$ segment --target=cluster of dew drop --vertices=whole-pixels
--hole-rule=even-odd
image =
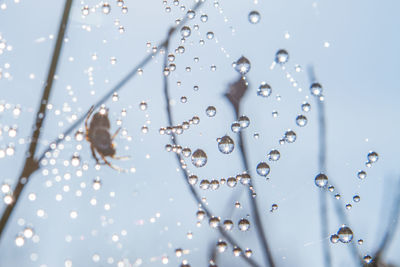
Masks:
[[[4,54],[5,52],[9,52],[13,50],[13,49],[12,45],[8,44],[7,40],[3,37],[1,33],[0,34],[0,56]],[[11,73],[9,71],[11,64],[6,62],[3,66],[0,66],[0,81],[3,77],[6,79],[10,80],[12,77]],[[4,71],[3,69],[4,67]]]
[[[193,116],[192,119],[187,120],[189,121],[185,121],[178,125],[174,126],[161,127],[158,132],[162,135],[173,135],[171,134],[181,135],[184,131],[189,129],[190,127],[190,125],[198,125],[200,122],[200,118],[197,116]]]
[[[234,188],[239,183],[246,186],[251,184],[251,177],[248,173],[244,172],[240,174],[238,174],[235,176],[225,177],[218,179],[202,179],[199,183],[199,188],[203,190],[207,190],[210,189],[215,191],[216,190],[220,188],[220,185],[225,185],[230,188]],[[188,181],[193,187],[197,184],[199,180],[198,176],[194,174],[190,174],[188,177]]]

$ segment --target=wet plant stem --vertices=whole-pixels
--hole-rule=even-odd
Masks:
[[[51,61],[49,68],[45,85],[39,105],[39,110],[37,111],[35,125],[34,125],[29,147],[26,153],[26,157],[23,169],[13,190],[13,201],[11,204],[7,205],[2,215],[0,222],[0,239],[1,241],[2,234],[12,213],[18,202],[24,188],[27,184],[31,175],[37,170],[39,169],[39,161],[34,158],[41,133],[42,125],[46,116],[47,107],[52,89],[53,82],[57,67],[63,43],[65,33],[72,4],[72,0],[66,0],[62,18],[59,26],[56,43],[54,49]]]
[[[171,38],[171,34],[172,30],[171,29],[168,35],[167,40],[164,46],[164,62],[162,72],[164,85],[164,96],[166,108],[167,117],[168,121],[168,125],[172,127],[174,125],[173,121],[173,117],[170,104],[170,98],[168,82],[168,75],[164,75],[164,71],[168,64],[169,39]],[[188,189],[198,205],[202,206],[202,208],[206,214],[208,218],[212,218],[213,214],[210,209],[203,205],[202,204],[201,198],[193,186],[189,182],[187,170],[183,168],[184,160],[180,154],[176,153],[176,159],[179,167],[183,176],[184,181]],[[224,230],[222,226],[218,225],[217,229],[221,236],[225,238],[232,246],[240,248],[243,251],[238,243],[233,238],[233,237]],[[241,252],[241,257],[251,266],[260,266],[252,259],[247,257]],[[171,131],[171,141],[176,147],[178,144],[177,136]]]

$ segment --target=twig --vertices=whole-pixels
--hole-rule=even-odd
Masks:
[[[202,205],[202,209],[204,210],[208,218],[211,218],[213,213],[205,206],[201,204],[202,202],[200,197],[193,186],[189,182],[188,175],[186,171],[182,166],[183,159],[180,154],[176,153],[176,158],[186,184],[193,197],[198,204]],[[163,74],[164,84],[164,96],[168,121],[169,126],[173,126],[173,118],[170,105],[170,99],[168,83],[168,76]],[[222,226],[219,225],[217,228],[220,234],[233,246],[240,248],[237,242],[225,231]],[[167,56],[168,58],[169,40],[173,32],[172,29],[169,32],[167,39],[164,46],[165,52],[163,70],[167,67],[168,61]],[[242,252],[241,257],[251,266],[259,266],[253,259],[246,257]],[[176,135],[171,131],[171,141],[176,147],[178,143]]]
[[[319,144],[318,167],[320,172],[325,173],[327,172],[326,161],[326,154],[327,156],[326,147],[326,125],[325,106],[323,101],[317,95],[316,97],[318,118]],[[327,190],[322,189],[319,194],[320,209],[321,221],[321,234],[323,238],[329,235],[328,228],[328,223],[329,221],[327,215],[328,210],[327,206],[326,195]],[[347,217],[342,208],[342,202],[338,201],[334,200],[334,205],[336,213],[340,220],[341,221],[348,226],[350,225]],[[350,248],[356,265],[360,266],[362,260],[359,253],[355,243],[351,241]],[[325,266],[331,266],[332,264],[330,252],[328,243],[324,241],[323,245]],[[308,71],[310,83],[316,82],[316,78],[313,66],[308,66]],[[339,189],[333,183],[330,176],[329,182],[334,188]]]
[[[324,102],[317,96],[316,96],[318,120],[319,139],[318,168],[320,173],[326,173],[326,128],[325,111]],[[326,237],[329,233],[328,230],[329,226],[328,215],[327,197],[325,191],[325,187],[319,191],[319,203],[321,226],[321,234],[322,238]],[[332,261],[328,242],[323,242],[324,266],[328,267],[332,266]],[[314,70],[312,66],[308,68],[310,84],[316,81]]]
[[[263,249],[263,254],[266,266],[274,267],[275,265],[272,254],[269,247],[259,212],[258,205],[256,199],[253,195],[256,190],[254,185],[250,179],[248,190],[247,190],[249,195],[251,210],[254,220],[256,226],[255,228],[258,234],[261,245]],[[240,77],[237,81],[231,84],[228,91],[225,95],[231,104],[234,110],[236,117],[238,117],[240,113],[240,104],[243,97],[248,87],[245,77]],[[243,166],[246,172],[250,172],[250,170],[247,157],[243,138],[242,131],[239,131],[239,148]],[[239,191],[239,196],[241,193]]]
[[[388,247],[393,239],[398,223],[400,212],[400,179],[397,188],[397,195],[394,202],[392,206],[392,211],[390,214],[389,224],[387,228],[384,236],[380,245],[373,258],[373,262],[372,266],[378,266],[378,264],[381,261],[386,248]]]
[[[50,66],[49,68],[46,82],[41,99],[39,109],[36,115],[36,120],[33,131],[29,148],[27,152],[23,170],[13,191],[13,202],[7,206],[1,217],[0,224],[0,239],[10,217],[19,199],[20,195],[26,184],[27,184],[32,173],[39,169],[39,162],[34,158],[41,132],[41,128],[46,115],[47,107],[58,62],[62,46],[72,3],[72,0],[66,0],[63,13],[63,16],[59,26],[58,34]]]

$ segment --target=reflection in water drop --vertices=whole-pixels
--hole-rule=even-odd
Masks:
[[[220,222],[220,218],[214,216],[209,219],[209,223],[210,227],[215,228],[217,228],[218,227]]]
[[[102,12],[105,14],[109,14],[111,10],[111,6],[107,3],[104,3],[102,7]]]
[[[321,96],[323,91],[322,85],[318,83],[312,83],[310,87],[310,91],[312,95],[317,96]]]
[[[369,162],[374,163],[378,160],[379,156],[377,152],[373,151],[370,151],[367,156]]]
[[[250,123],[250,121],[248,117],[243,115],[239,117],[238,121],[239,123],[241,128],[243,129],[248,127]]]
[[[231,128],[232,132],[237,133],[240,131],[241,127],[240,123],[238,122],[234,122],[231,124]]]
[[[247,57],[241,56],[237,61],[233,63],[233,66],[238,73],[242,75],[244,75],[248,73],[251,67],[250,61],[246,58]]]
[[[362,180],[366,178],[367,174],[365,171],[361,170],[357,173],[358,178]]]
[[[213,106],[208,106],[206,110],[206,115],[209,117],[214,117],[216,114],[216,108]]]
[[[235,147],[234,141],[228,136],[226,135],[219,139],[218,143],[218,147],[219,151],[225,154],[230,154],[234,149],[234,145]]]
[[[265,97],[269,97],[271,95],[272,91],[272,89],[269,84],[268,84],[264,82],[262,82],[257,91],[257,95],[260,96]]]
[[[186,38],[190,36],[191,35],[191,31],[190,27],[186,26],[182,27],[180,32],[182,37]]]
[[[225,241],[220,240],[217,242],[217,248],[220,253],[224,252],[225,250],[226,252],[227,244]]]
[[[224,225],[224,229],[227,231],[229,231],[233,229],[233,222],[231,220],[227,219],[228,220],[224,220],[223,225]]]
[[[287,51],[283,49],[276,51],[275,60],[275,62],[283,65],[283,64],[287,63],[288,59],[289,59],[289,55]]]
[[[296,133],[293,131],[291,130],[289,130],[285,132],[285,134],[284,138],[286,142],[291,143],[295,142],[296,140]]]
[[[307,117],[303,115],[298,115],[296,118],[296,123],[299,127],[303,127],[307,125]]]
[[[240,231],[248,231],[250,227],[250,223],[247,219],[241,218],[243,219],[240,219],[238,223],[238,227]]]
[[[333,234],[332,236],[331,234],[330,241],[335,244],[336,243],[339,241],[339,236],[337,234]]]
[[[248,16],[249,22],[253,24],[257,24],[260,20],[261,17],[260,16],[259,12],[255,11],[251,11]]]
[[[339,240],[343,243],[347,243],[351,242],[353,238],[353,234],[352,230],[348,227],[344,225],[338,230],[337,235],[339,236]]]
[[[194,151],[191,158],[192,162],[193,165],[197,167],[203,167],[207,162],[207,157],[206,153],[202,150],[200,149],[198,149]]]
[[[274,149],[275,150],[271,150],[268,154],[268,156],[267,154],[269,160],[272,161],[276,161],[280,159],[280,152],[278,150]]]
[[[324,174],[323,173],[319,173],[315,178],[315,183],[318,187],[322,188],[327,186],[328,181],[328,177]]]
[[[311,105],[307,102],[306,102],[301,105],[301,109],[305,112],[309,112],[311,109]]]
[[[270,168],[268,164],[265,162],[261,162],[257,165],[256,170],[258,175],[266,177],[270,172]]]

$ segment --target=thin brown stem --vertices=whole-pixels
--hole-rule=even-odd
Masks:
[[[36,115],[36,121],[34,126],[30,144],[27,152],[23,170],[20,175],[16,185],[13,191],[13,202],[7,206],[1,217],[0,224],[0,241],[3,232],[12,213],[19,200],[20,196],[32,173],[39,169],[38,161],[34,158],[38,142],[40,138],[42,125],[45,118],[54,78],[56,71],[61,50],[71,8],[72,0],[66,0],[62,18],[59,27],[57,39],[54,49],[52,58],[48,73],[46,82],[39,105],[39,109]]]

